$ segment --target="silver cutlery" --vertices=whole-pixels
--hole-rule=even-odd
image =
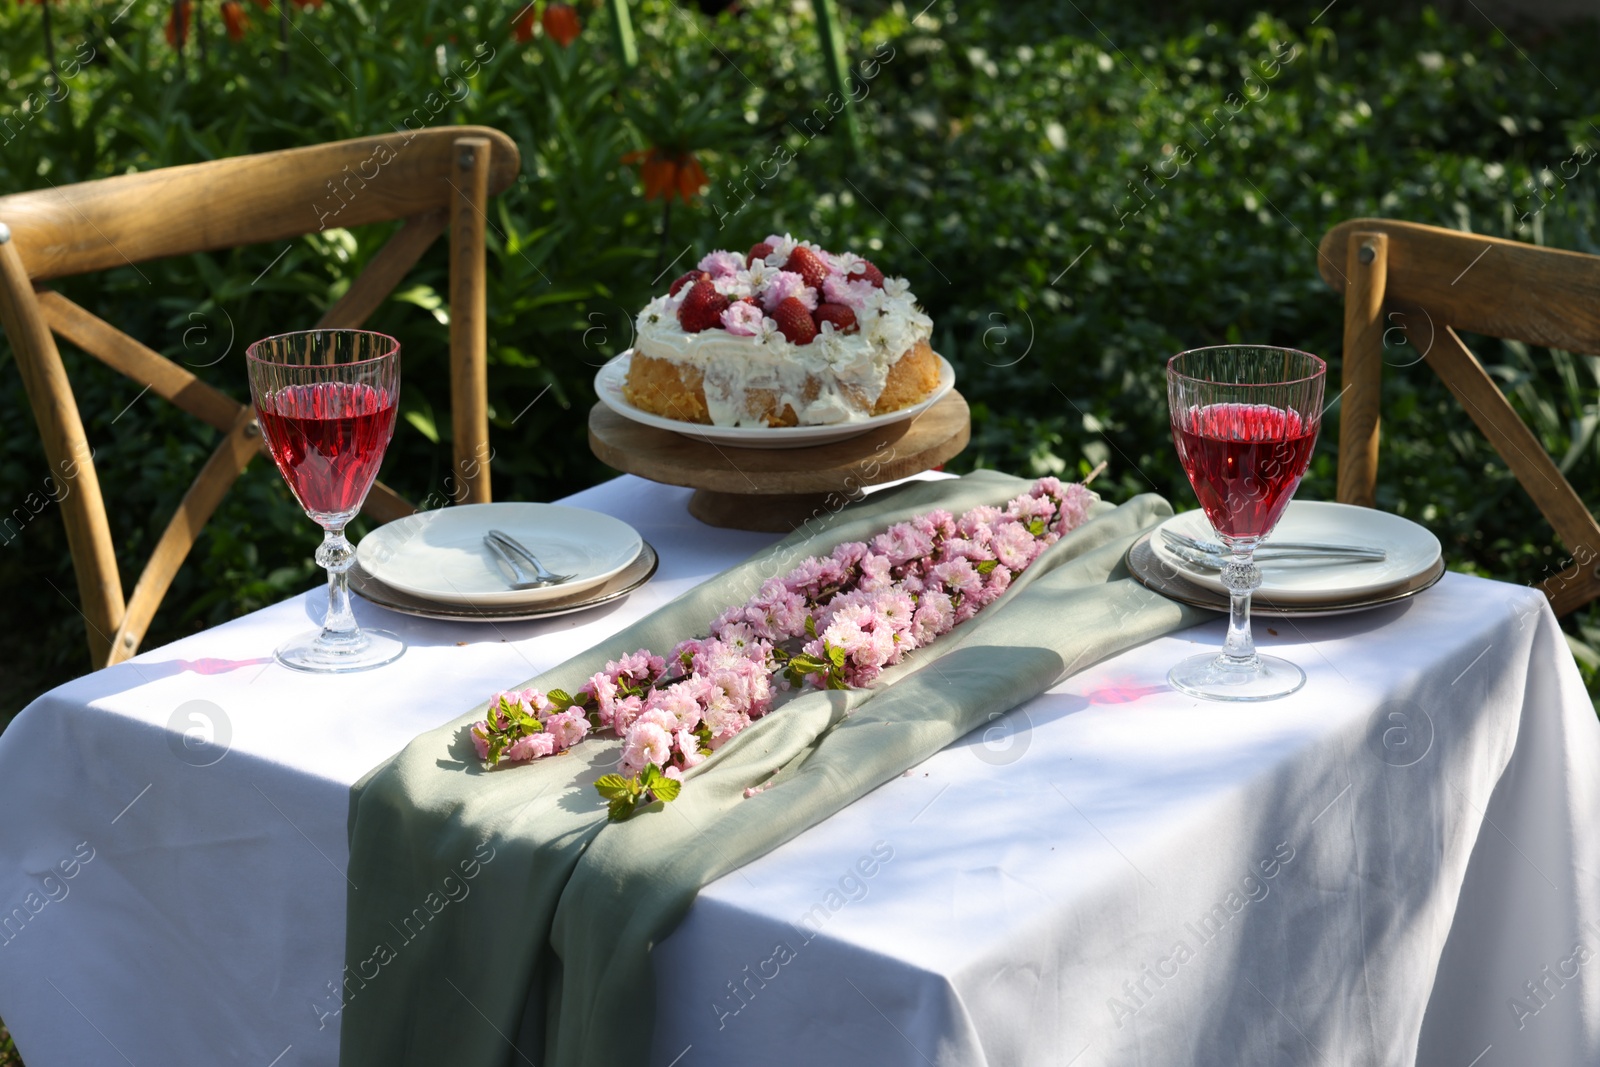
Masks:
[[[1261,544],[1256,551],[1257,558],[1292,558],[1307,558],[1311,555],[1324,555],[1355,560],[1381,561],[1387,558],[1387,551],[1378,547],[1312,542],[1272,542]],[[1226,557],[1232,552],[1221,542],[1199,540],[1164,528],[1160,532],[1165,542],[1174,549],[1181,548],[1211,556]]]
[[[511,587],[515,589],[527,589],[559,584],[571,580],[576,574],[557,575],[547,570],[532,552],[513,538],[499,530],[491,530],[484,536],[484,543],[497,558],[506,565],[512,575]],[[533,568],[534,573],[531,578],[516,557],[520,557]]]
[[[1263,556],[1258,552],[1255,558],[1257,563],[1264,565],[1287,560],[1314,560],[1325,563],[1343,562],[1348,563],[1371,562],[1373,557],[1361,555],[1356,556],[1324,551],[1295,551],[1289,550]],[[1168,546],[1169,550],[1180,559],[1195,567],[1219,571],[1232,562],[1234,557],[1231,553],[1204,553],[1176,544]]]

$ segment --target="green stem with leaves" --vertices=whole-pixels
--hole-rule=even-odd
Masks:
[[[629,11],[626,0],[605,0],[610,13],[613,41],[624,69],[631,71],[638,66],[638,53]]]
[[[862,137],[856,109],[845,73],[847,68],[841,23],[835,0],[813,0],[825,64],[832,89],[843,100],[843,116],[847,141],[852,153],[859,156],[862,145]]]

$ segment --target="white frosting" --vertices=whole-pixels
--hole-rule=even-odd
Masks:
[[[885,386],[891,367],[908,351],[931,338],[932,321],[916,304],[904,279],[890,278],[855,312],[860,330],[849,335],[836,333],[831,323],[823,323],[821,332],[810,344],[796,345],[787,340],[768,319],[764,336],[740,336],[718,328],[687,334],[678,323],[677,309],[688,287],[675,296],[663,295],[652,300],[639,315],[635,350],[645,355],[701,369],[708,413],[716,426],[764,426],[760,411],[752,412],[745,401],[750,390],[772,390],[777,397],[777,412],[786,404],[794,409],[801,425],[824,425],[866,420]],[[820,388],[813,401],[803,400],[810,379]]]

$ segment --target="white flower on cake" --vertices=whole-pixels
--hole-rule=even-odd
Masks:
[[[916,304],[905,279],[886,278],[873,263],[851,252],[834,254],[787,234],[770,236],[743,255],[723,249],[709,253],[644,308],[624,388],[626,399],[642,409],[680,420],[726,426],[830,424],[862,420],[914,404],[929,395],[938,383],[939,362],[929,346],[933,323]]]

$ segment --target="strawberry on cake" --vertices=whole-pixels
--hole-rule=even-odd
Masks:
[[[930,345],[932,322],[917,305],[904,278],[886,278],[874,264],[851,252],[832,254],[811,243],[773,234],[746,253],[712,251],[643,309],[623,390],[626,400],[644,411],[682,421],[723,426],[824,425],[858,421],[913,405],[927,398],[939,384],[939,362]]]

